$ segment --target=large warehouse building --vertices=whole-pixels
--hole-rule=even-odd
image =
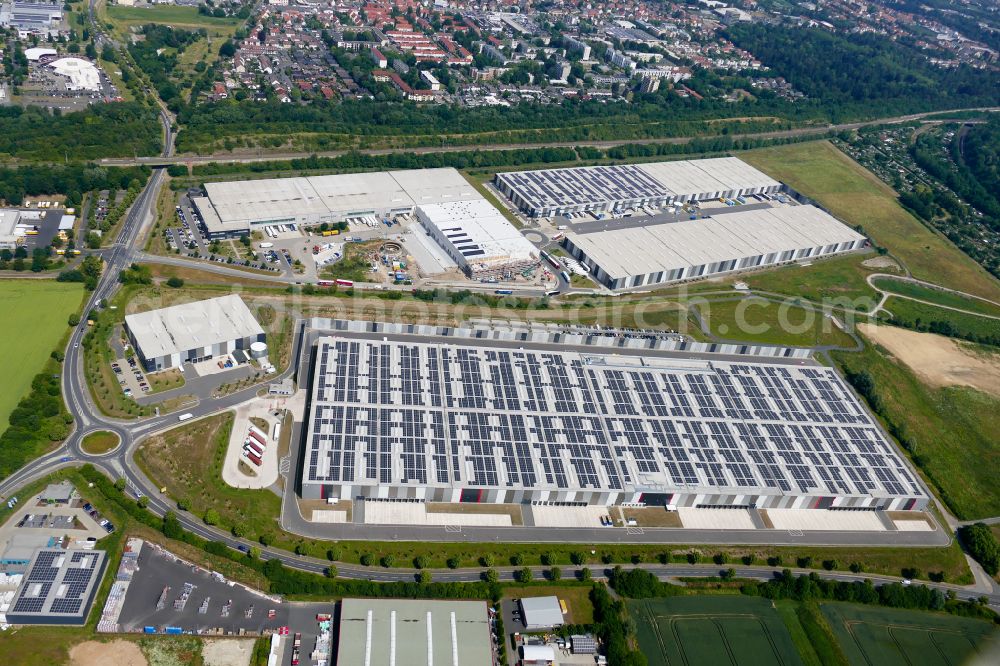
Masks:
[[[571,255],[588,267],[595,278],[610,289],[624,289],[702,277],[774,265],[790,261],[821,257],[862,248],[868,243],[865,237],[816,207],[807,205],[751,209],[723,208],[708,218],[650,225],[626,227],[585,234],[568,233],[563,243]]]
[[[317,340],[301,494],[307,499],[360,497],[419,501],[512,503],[551,502],[597,505],[632,503],[686,507],[833,508],[922,509],[929,498],[886,436],[834,369],[802,361],[642,351],[617,356],[598,348],[530,344],[516,348],[476,336],[475,341],[431,336],[390,339],[372,333],[344,332]]]
[[[484,199],[422,205],[416,208],[417,218],[426,231],[471,278],[478,279],[494,278],[502,280],[538,262],[538,250],[497,209]]]
[[[503,173],[495,175],[494,185],[520,209],[532,217],[548,217],[588,211],[614,213],[638,206],[661,207],[675,203],[778,192],[782,184],[735,157],[627,165],[583,167]]]
[[[247,306],[238,295],[231,294],[224,296],[125,316],[125,330],[146,371],[155,371],[179,366],[186,362],[196,362],[228,354],[237,349],[247,349],[252,343],[265,341],[265,333]]]
[[[414,206],[481,199],[481,195],[453,168],[438,168],[417,170],[345,174],[277,179],[207,183],[203,186],[207,196],[191,198],[211,238],[232,237],[250,233],[256,228],[270,225],[297,224],[309,225],[370,217],[389,217],[413,212]]]
[[[336,666],[388,666],[409,664],[478,665],[488,666],[495,663],[490,622],[485,601],[404,599],[344,599],[341,603]]]

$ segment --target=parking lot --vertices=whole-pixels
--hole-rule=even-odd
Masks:
[[[117,378],[121,389],[125,395],[131,397],[149,393],[151,389],[147,379],[134,357],[130,358],[119,358],[112,362],[111,367]]]

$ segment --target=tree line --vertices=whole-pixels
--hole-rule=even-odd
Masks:
[[[75,163],[77,164],[44,166],[34,165],[25,165],[17,167],[0,167],[0,200],[14,206],[20,206],[26,196],[47,195],[62,193],[66,196],[66,205],[72,207],[79,206],[86,191],[124,189],[135,183],[144,184],[150,173],[149,167],[139,167],[117,168]],[[5,138],[0,134],[0,143]],[[4,110],[0,106],[0,115]]]

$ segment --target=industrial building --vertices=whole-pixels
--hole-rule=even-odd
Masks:
[[[57,36],[62,21],[63,11],[61,3],[45,2],[28,2],[20,0],[12,0],[5,2],[0,2],[0,28],[14,28],[18,30],[19,36],[24,37],[30,34],[47,35]]]
[[[21,216],[20,211],[16,210],[9,209],[5,210],[0,210],[0,249],[14,249],[23,242],[24,234],[18,228]]]
[[[213,238],[233,237],[243,235],[263,226],[294,224],[310,225],[374,217],[383,218],[412,213],[415,206],[480,199],[481,195],[454,169],[449,168],[330,175],[292,178],[205,183],[205,196],[190,199],[201,217],[206,233]]]
[[[265,333],[247,306],[237,294],[228,295],[125,316],[125,330],[146,371],[155,371],[179,366],[186,362],[196,362],[228,354],[238,349],[248,349],[253,343],[265,341]]]
[[[581,167],[545,170],[499,173],[494,178],[494,186],[530,217],[547,217],[583,212],[608,213],[614,214],[638,206],[662,207],[676,203],[777,192],[782,188],[781,183],[734,157],[628,165]]]
[[[564,622],[563,616],[559,600],[556,596],[547,596],[543,597],[530,597],[520,598],[519,603],[525,628],[529,630],[550,629],[561,626]]]
[[[469,276],[475,279],[503,279],[534,265],[538,260],[538,250],[492,205],[484,199],[420,205],[416,209],[417,218],[426,231]]]
[[[56,548],[43,548],[36,551],[18,588],[7,615],[7,621],[11,624],[57,624],[84,625],[98,588],[106,565],[106,552],[97,550],[64,550]]]
[[[568,233],[562,243],[572,256],[588,267],[597,281],[613,290],[653,285],[775,265],[791,261],[821,257],[859,249],[868,244],[865,237],[813,205],[753,209],[723,208],[706,218],[658,224],[625,227],[584,234]]]
[[[700,507],[923,509],[929,499],[893,445],[835,370],[805,360],[641,350],[613,353],[598,347],[535,343],[521,337],[516,348],[470,332],[457,337],[425,334],[390,338],[358,330],[339,329],[336,336],[319,337],[315,350],[310,412],[307,417],[302,493],[304,499],[357,498],[418,501],[600,505],[633,504]]]
[[[490,623],[486,601],[402,599],[344,599],[341,603],[336,666],[391,666],[395,664],[466,664],[487,665],[495,663]]]

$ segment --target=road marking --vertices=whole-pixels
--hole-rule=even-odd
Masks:
[[[290,471],[290,466],[291,462],[289,457],[287,456],[279,460],[279,474],[288,474]]]
[[[804,533],[800,530],[794,529],[793,530],[789,530],[789,535],[793,537],[802,537]]]
[[[636,536],[643,535],[644,533],[643,529],[639,527],[627,527],[626,530],[627,535],[631,535]]]
[[[462,533],[462,526],[458,525],[444,525],[446,533]]]

